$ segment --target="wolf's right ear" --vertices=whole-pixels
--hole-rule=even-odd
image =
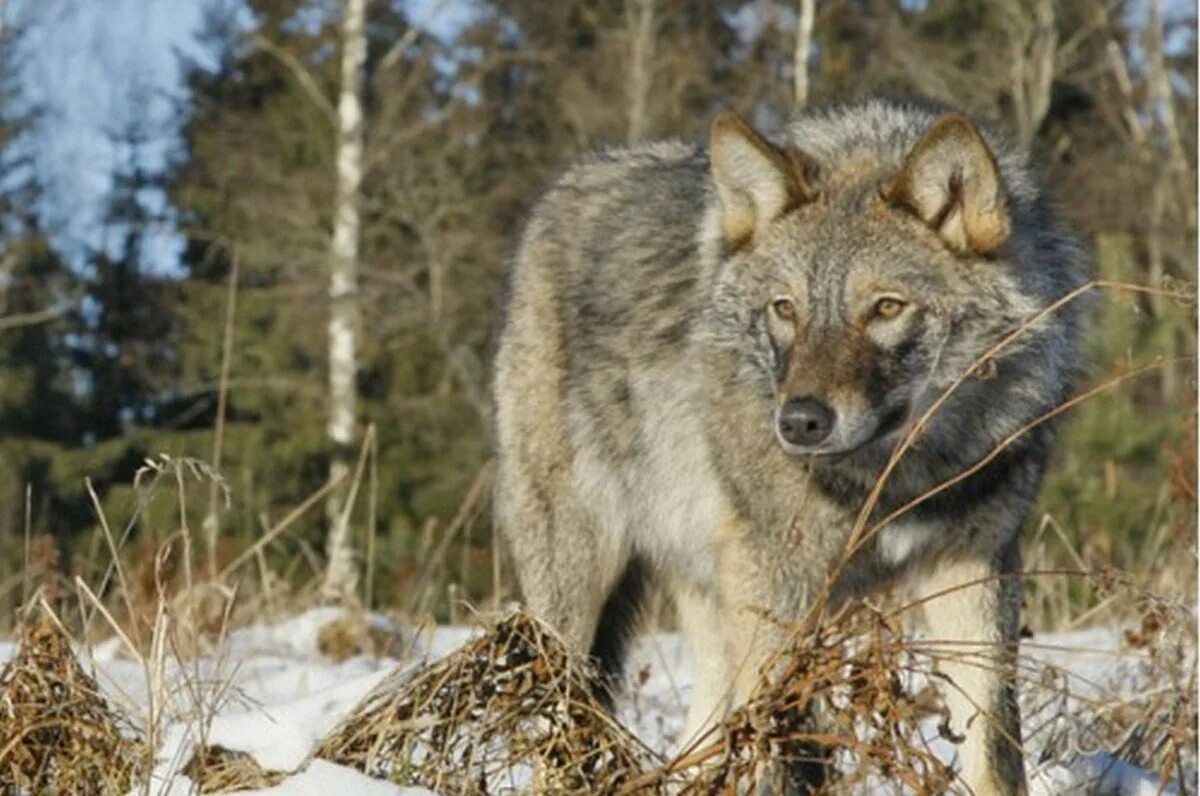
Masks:
[[[804,160],[799,154],[779,149],[766,140],[735,114],[726,112],[716,116],[712,124],[710,138],[711,167],[721,207],[723,233],[729,243],[739,245],[749,240],[770,221],[793,207],[811,200],[815,195],[806,182]]]
[[[907,208],[936,232],[951,249],[964,253],[987,254],[999,248],[1009,236],[1011,222],[1006,194],[995,157],[979,130],[968,118],[959,114],[948,114],[937,120],[910,152],[892,184],[885,189],[886,198],[893,203]]]

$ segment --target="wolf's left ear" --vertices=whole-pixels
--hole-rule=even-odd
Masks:
[[[722,113],[715,117],[711,128],[710,141],[711,167],[721,206],[723,232],[727,241],[736,245],[748,241],[770,221],[788,210],[813,198],[814,194],[806,183],[805,175],[806,165],[802,155],[777,148],[761,136],[734,113]]]
[[[885,198],[907,208],[938,233],[949,247],[961,253],[987,254],[999,248],[1010,235],[1010,219],[1006,197],[995,158],[978,129],[966,116],[949,113],[935,122],[908,155],[898,175],[885,190]]]

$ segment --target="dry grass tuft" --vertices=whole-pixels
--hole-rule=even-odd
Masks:
[[[100,693],[96,682],[81,669],[61,628],[46,610],[39,617],[29,617],[21,635],[18,653],[0,672],[0,793],[124,794],[132,787],[143,765],[144,747]]]
[[[921,742],[917,724],[930,713],[925,700],[908,694],[903,677],[915,664],[898,627],[874,608],[858,607],[816,630],[797,635],[750,700],[705,740],[713,741],[662,766],[593,696],[586,670],[545,626],[527,614],[513,613],[484,636],[410,677],[401,671],[381,684],[322,744],[315,756],[402,784],[417,784],[443,792],[682,793],[753,792],[758,786],[775,787],[794,774],[812,775],[814,767],[828,769],[828,786],[851,790],[885,782],[907,784],[914,792],[935,793],[948,789],[954,773]]]
[[[513,613],[498,623],[490,632],[410,677],[402,670],[386,680],[322,743],[315,756],[355,768],[369,775],[402,784],[418,784],[439,792],[486,793],[515,789],[541,792],[612,793],[643,773],[649,755],[631,733],[614,721],[592,692],[586,667],[569,655],[563,643],[543,624],[526,614]]]
[[[373,624],[366,615],[360,612],[352,612],[339,617],[327,623],[319,629],[317,639],[318,649],[323,656],[337,663],[359,655],[400,658],[406,649],[404,638],[397,630]]]
[[[882,783],[902,784],[917,793],[944,793],[955,779],[952,770],[922,742],[917,724],[932,712],[924,695],[911,695],[906,687],[906,674],[914,669],[913,657],[899,627],[884,614],[870,606],[857,605],[815,628],[797,628],[769,677],[764,677],[748,702],[732,713],[715,732],[716,741],[688,752],[635,784],[639,788],[686,793],[780,792],[795,787],[810,787],[809,792],[874,792]],[[813,777],[825,780],[823,785],[812,785]]]
[[[1182,793],[1195,793],[1198,742],[1197,665],[1198,636],[1195,610],[1186,598],[1170,599],[1136,587],[1118,573],[1104,572],[1093,576],[1101,593],[1123,593],[1133,606],[1132,627],[1125,631],[1124,638],[1129,664],[1114,683],[1076,682],[1066,671],[1030,658],[1023,660],[1022,708],[1029,733],[1039,742],[1042,759],[1068,765],[1099,752],[1107,761],[1095,771],[1098,780],[1109,776],[1111,768],[1124,763],[1152,773],[1164,786],[1173,785]]]
[[[198,747],[182,772],[196,783],[200,793],[220,793],[234,791],[270,788],[280,783],[290,774],[283,772],[266,771],[250,754],[214,745]]]

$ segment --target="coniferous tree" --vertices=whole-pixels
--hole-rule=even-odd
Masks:
[[[164,275],[153,273],[149,245],[160,216],[147,204],[161,181],[141,163],[148,133],[136,119],[114,137],[114,143],[124,156],[114,175],[104,219],[103,243],[89,258],[84,275],[85,293],[75,312],[76,363],[86,383],[88,409],[85,421],[87,443],[116,437],[134,426],[150,426],[156,422],[156,406],[169,387],[173,356],[169,346],[172,310],[169,304],[170,286]]]
[[[52,462],[80,436],[79,409],[70,370],[65,313],[74,298],[69,271],[37,214],[45,195],[32,162],[30,136],[40,116],[23,95],[20,76],[25,30],[9,25],[0,30],[0,559],[21,548],[27,527],[35,535],[51,529],[60,532],[54,548],[66,554],[71,530],[69,519],[54,523],[49,515],[59,508],[53,494]]]
[[[23,32],[12,26],[0,29],[0,176],[0,286],[0,438],[34,437],[68,443],[73,435],[72,396],[66,374],[61,315],[70,297],[65,264],[53,248],[36,212],[44,195],[30,161],[28,136],[37,118],[22,97],[18,77]]]

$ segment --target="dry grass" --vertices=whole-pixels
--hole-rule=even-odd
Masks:
[[[82,670],[72,651],[66,635],[48,610],[37,610],[28,616],[21,632],[18,653],[0,672],[0,793],[61,794],[125,794],[134,784],[145,767],[144,743],[134,735],[129,723],[113,710],[100,693],[96,682]]]
[[[402,669],[379,686],[322,744],[315,755],[400,784],[422,785],[442,792],[671,793],[698,794],[779,791],[815,774],[825,779],[812,793],[951,792],[958,785],[952,768],[930,748],[925,737],[948,717],[930,686],[930,673],[944,652],[938,642],[907,637],[897,621],[903,612],[859,605],[830,616],[818,627],[798,627],[747,703],[673,760],[660,761],[606,713],[589,690],[587,666],[572,658],[550,630],[528,615],[513,613],[485,635],[416,673]],[[1196,764],[1196,629],[1194,612],[1185,604],[1138,590],[1129,580],[1109,573],[1088,576],[1141,605],[1141,618],[1125,637],[1136,683],[1088,683],[1031,655],[1018,661],[1027,729],[1044,762],[1091,773],[1099,784],[1117,764],[1135,765],[1192,794]],[[992,649],[966,654],[980,666],[996,666]]]
[[[908,675],[917,667],[910,645],[895,622],[876,608],[863,604],[839,613],[821,627],[795,627],[788,645],[780,653],[769,677],[764,675],[750,699],[700,742],[705,746],[686,752],[636,784],[638,788],[694,794],[710,793],[781,792],[790,787],[810,787],[812,792],[855,792],[889,783],[921,793],[943,793],[954,781],[953,771],[922,742],[918,724],[932,712],[927,693],[911,694]]]
[[[1022,707],[1027,734],[1041,750],[1041,759],[1068,766],[1099,752],[1111,761],[1095,773],[1102,780],[1116,762],[1135,766],[1155,775],[1164,786],[1173,785],[1181,794],[1195,794],[1198,750],[1197,659],[1198,639],[1195,606],[1183,597],[1169,599],[1135,586],[1128,577],[1110,571],[1088,576],[1100,592],[1118,596],[1136,607],[1132,627],[1124,632],[1125,655],[1129,663],[1115,682],[1085,683],[1061,668],[1036,660],[1039,647],[1036,639],[1028,644],[1029,652],[1022,660]]]
[[[250,754],[217,746],[199,746],[181,772],[194,781],[202,794],[269,788],[281,783],[289,774],[283,772],[275,772],[264,770]]]
[[[512,613],[485,635],[415,674],[402,669],[380,685],[321,745],[314,755],[401,784],[417,784],[443,792],[488,793],[529,790],[562,793],[729,793],[781,787],[794,776],[810,776],[824,769],[827,789],[848,792],[894,782],[921,793],[945,792],[955,780],[952,770],[920,739],[919,724],[937,710],[924,693],[910,694],[908,675],[920,668],[911,645],[893,619],[875,608],[862,606],[838,614],[822,627],[796,633],[768,678],[764,676],[750,700],[700,741],[673,760],[661,762],[610,716],[591,691],[588,668],[569,654],[551,630],[529,615]]]
[[[571,655],[552,631],[527,614],[513,613],[447,657],[417,670],[401,666],[325,737],[313,756],[352,767],[377,778],[454,793],[540,792],[571,793],[733,793],[778,790],[793,776],[823,772],[828,778],[814,793],[873,793],[885,788],[926,794],[948,792],[955,786],[953,771],[921,740],[943,710],[921,682],[938,656],[937,646],[904,635],[894,612],[863,605],[828,616],[820,627],[799,626],[749,700],[712,731],[669,762],[654,756],[594,698],[588,666]],[[1147,770],[1191,794],[1196,762],[1195,619],[1188,605],[1141,592],[1142,617],[1126,635],[1140,687],[1133,691],[1086,691],[1064,671],[1030,658],[1021,660],[1022,699],[1028,730],[1046,760],[1069,766],[1097,751]],[[48,610],[23,630],[20,653],[1,675],[0,792],[125,793],[140,782],[146,748],[81,670],[55,617]],[[250,755],[201,742],[178,771],[194,779],[203,794],[268,787],[285,780],[287,772],[265,771]],[[1114,592],[1135,589],[1127,580],[1110,574],[1093,576]]]
[[[410,677],[402,669],[383,682],[320,745],[315,756],[402,784],[418,784],[441,792],[486,793],[525,788],[561,793],[609,793],[620,789],[644,771],[650,755],[631,733],[615,721],[593,693],[587,669],[570,655],[553,632],[528,615],[515,613],[500,621],[490,632]]]

